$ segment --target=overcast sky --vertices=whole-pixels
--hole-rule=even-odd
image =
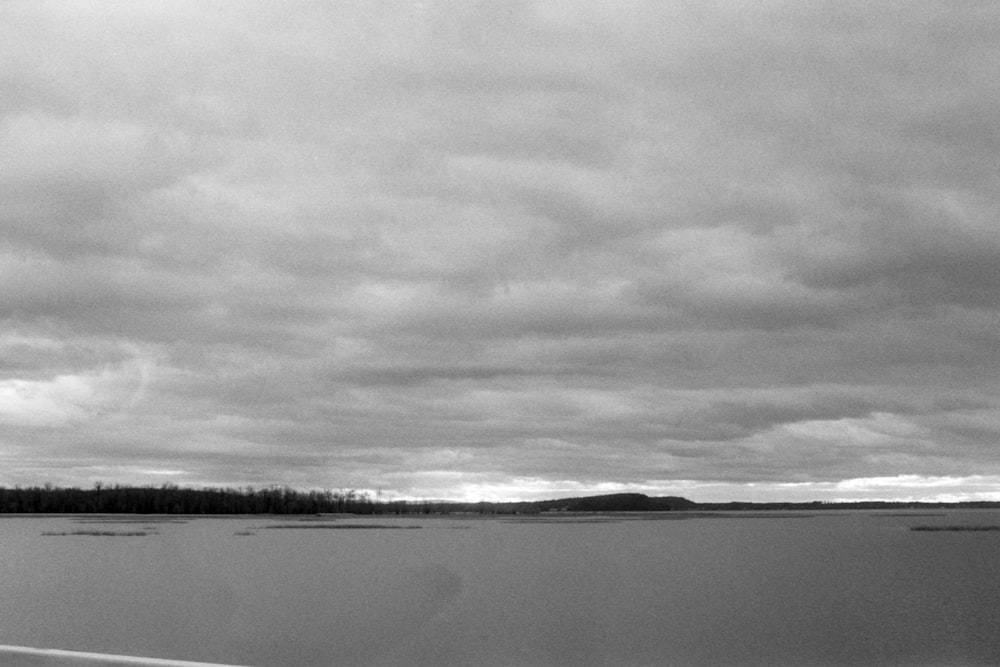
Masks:
[[[381,489],[384,497],[479,499],[548,497],[618,491],[683,495],[695,499],[1000,498],[1000,5],[994,2],[425,1],[87,2],[8,0],[0,12],[0,484],[288,485],[299,488]]]

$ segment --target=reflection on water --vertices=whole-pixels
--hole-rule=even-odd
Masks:
[[[253,517],[157,521],[153,518],[81,523],[70,518],[0,518],[0,643],[258,665],[399,665],[1000,664],[1000,531],[911,531],[911,526],[1000,526],[998,511],[939,513],[832,513],[724,516],[671,515],[661,520],[609,520],[432,518],[332,519],[302,523],[315,527],[366,526],[360,530],[268,530],[272,525],[296,526],[295,521]]]

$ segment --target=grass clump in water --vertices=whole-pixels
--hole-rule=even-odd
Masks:
[[[103,531],[78,530],[67,532],[43,532],[42,536],[96,536],[119,537],[129,537],[146,536],[157,533],[151,531]]]
[[[369,524],[277,524],[264,526],[265,529],[270,529],[327,530],[360,530],[399,529],[418,529],[422,527],[418,525],[407,526],[393,525]]]
[[[1000,531],[1000,525],[919,525],[910,527],[910,531],[939,532],[977,532]]]

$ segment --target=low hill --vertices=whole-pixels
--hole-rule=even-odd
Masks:
[[[406,506],[392,505],[391,511],[399,512],[452,513],[507,514],[535,514],[543,512],[621,512],[674,511],[699,509],[697,504],[685,498],[672,496],[660,497],[652,497],[639,493],[618,493],[602,495],[564,498],[536,501],[484,502],[470,503],[442,501]]]
[[[564,498],[555,500],[538,501],[530,504],[540,511],[606,512],[611,511],[672,511],[696,508],[696,503],[681,497],[652,497],[639,493],[619,493],[593,496]]]

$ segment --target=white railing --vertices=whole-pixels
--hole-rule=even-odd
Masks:
[[[144,667],[241,667],[237,665],[165,659],[52,649],[44,649],[20,646],[0,645],[0,665],[14,667],[66,667],[74,666],[107,667],[129,666]]]

